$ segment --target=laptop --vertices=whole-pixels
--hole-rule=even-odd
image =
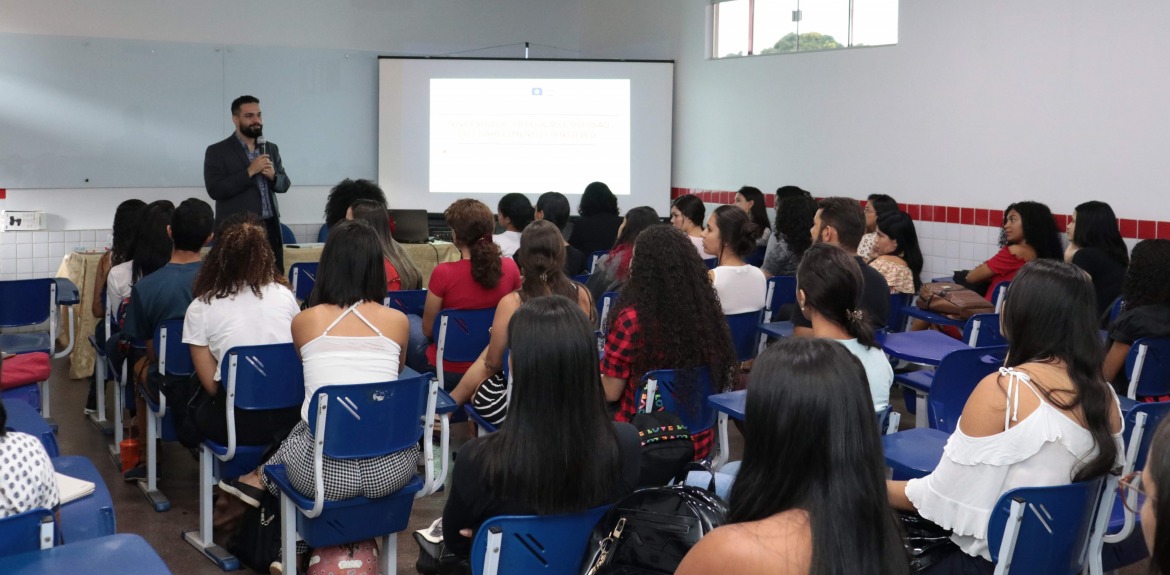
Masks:
[[[392,237],[396,242],[413,244],[428,243],[429,237],[428,214],[426,210],[416,209],[389,209],[388,213],[393,223]]]

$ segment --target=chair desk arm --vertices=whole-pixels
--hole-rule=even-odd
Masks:
[[[457,403],[444,389],[439,389],[436,404],[436,414],[440,415],[453,413],[459,408]]]
[[[69,278],[58,277],[53,279],[56,283],[56,296],[58,305],[74,305],[80,303],[80,296],[78,288]]]

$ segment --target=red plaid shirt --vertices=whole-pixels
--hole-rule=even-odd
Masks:
[[[629,422],[638,411],[645,409],[645,394],[640,392],[643,388],[641,381],[641,374],[632,374],[632,366],[634,359],[644,347],[644,341],[640,332],[640,326],[635,310],[632,306],[624,309],[616,317],[613,328],[607,334],[600,369],[601,375],[628,380],[627,385],[619,402],[619,409],[615,416],[616,421]],[[709,453],[714,439],[714,428],[691,435],[695,450],[695,459],[705,458]],[[656,400],[656,404],[660,405],[660,401]]]

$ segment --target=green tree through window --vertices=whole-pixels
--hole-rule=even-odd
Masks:
[[[803,51],[825,50],[843,48],[844,46],[835,40],[832,35],[827,35],[816,32],[808,32],[803,34],[790,33],[784,36],[771,47],[763,49],[759,54],[780,53]]]

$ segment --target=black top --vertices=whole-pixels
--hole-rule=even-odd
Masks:
[[[566,253],[565,262],[563,270],[566,275],[570,277],[586,273],[587,269],[588,255],[570,245],[566,247]]]
[[[1170,337],[1170,306],[1162,305],[1147,305],[1130,310],[1123,311],[1117,318],[1112,327],[1109,334],[1110,340],[1127,345],[1132,345],[1137,339],[1152,337]]]
[[[1078,249],[1072,257],[1072,263],[1086,272],[1091,276],[1096,296],[1097,312],[1099,316],[1109,309],[1113,301],[1120,295],[1127,267],[1098,248],[1087,247]]]
[[[865,263],[863,258],[855,256],[861,270],[863,278],[863,286],[862,303],[864,311],[868,317],[877,328],[885,327],[889,316],[890,293],[888,283],[880,272]],[[795,327],[810,328],[812,324],[804,315],[799,306],[793,306],[791,320]]]
[[[466,443],[459,451],[458,465],[454,468],[450,491],[443,513],[444,542],[449,550],[463,558],[470,554],[471,538],[462,537],[457,531],[468,528],[476,529],[487,519],[503,515],[533,515],[533,509],[523,502],[498,500],[488,491],[484,477],[484,465],[481,452],[483,438],[476,438]],[[606,499],[598,504],[612,503],[631,492],[637,484],[640,471],[641,444],[637,429],[629,423],[613,422],[617,435],[622,474],[620,479]],[[555,488],[555,486],[534,486],[534,488]],[[588,458],[591,454],[577,454]]]
[[[569,241],[570,245],[588,256],[597,251],[607,251],[612,248],[623,220],[621,216],[610,214],[598,214],[591,216],[579,218],[574,224]]]

